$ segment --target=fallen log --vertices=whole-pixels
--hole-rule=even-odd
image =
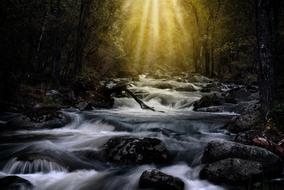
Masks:
[[[123,91],[127,93],[129,95],[140,105],[141,109],[150,110],[155,112],[158,111],[154,109],[154,108],[147,105],[141,100],[131,91],[127,88],[127,85],[123,84],[119,85],[117,85],[109,89],[111,93],[119,93]],[[161,112],[160,110],[159,112]]]
[[[254,145],[264,148],[274,153],[283,159],[284,159],[284,149],[281,145],[281,140],[278,144],[271,141],[265,138],[261,137],[257,137],[252,140],[252,141]]]

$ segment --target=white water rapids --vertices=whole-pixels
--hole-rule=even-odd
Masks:
[[[184,181],[186,190],[219,190],[224,188],[199,179],[200,159],[204,146],[213,139],[229,139],[222,128],[225,122],[232,117],[232,113],[200,113],[192,111],[192,103],[202,96],[200,90],[202,83],[195,84],[173,80],[152,79],[141,76],[139,81],[131,84],[130,90],[134,92],[148,105],[161,112],[155,112],[148,110],[142,110],[139,105],[132,98],[126,97],[116,97],[114,109],[83,112],[75,110],[64,110],[69,115],[73,118],[73,122],[60,129],[24,130],[9,134],[15,141],[1,145],[0,153],[2,160],[0,176],[6,176],[10,174],[15,174],[31,182],[37,190],[137,190],[139,178],[144,170],[156,168],[167,174],[178,177]],[[176,153],[174,164],[161,167],[153,165],[110,167],[105,166],[105,164],[95,160],[81,160],[79,155],[97,150],[112,137],[126,135],[157,138],[163,141],[171,152]],[[25,152],[30,150],[46,155],[32,161],[17,160],[15,156],[18,152]],[[194,89],[198,91],[190,91],[186,89]],[[53,160],[47,155],[52,155]]]

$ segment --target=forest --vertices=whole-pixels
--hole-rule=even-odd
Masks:
[[[3,190],[198,190],[284,190],[284,12],[284,2],[279,0],[10,0],[4,0],[0,7],[0,185]]]

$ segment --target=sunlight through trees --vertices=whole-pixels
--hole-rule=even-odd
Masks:
[[[191,44],[190,27],[188,22],[184,21],[189,15],[184,9],[179,0],[139,0],[135,1],[129,0],[125,0],[125,1],[122,7],[122,13],[126,20],[123,25],[122,34],[122,38],[124,39],[123,48],[135,66],[141,70],[147,70],[152,67],[158,68],[161,67],[184,67],[190,63],[190,51],[189,51]]]

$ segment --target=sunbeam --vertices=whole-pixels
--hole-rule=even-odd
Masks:
[[[150,7],[151,0],[145,0],[145,1],[143,9],[143,13],[141,19],[140,32],[139,30],[138,41],[136,46],[135,61],[135,62],[139,62],[139,61],[141,57],[141,53],[142,47],[146,37],[145,35],[146,28],[148,24],[148,18],[150,10],[149,11]]]
[[[142,71],[147,68],[152,67],[158,68],[163,67],[167,68],[171,67],[175,68],[178,66],[185,66],[189,61],[185,59],[190,53],[189,51],[190,41],[190,29],[187,23],[184,22],[184,18],[187,14],[182,7],[178,0],[125,0],[122,8],[122,12],[125,18],[126,18],[122,34],[122,38],[124,39],[124,50],[128,53],[131,63]]]

